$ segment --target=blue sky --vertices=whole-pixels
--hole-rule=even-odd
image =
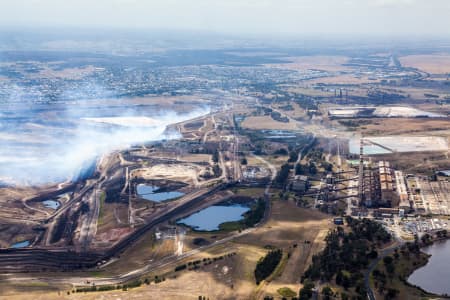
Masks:
[[[426,35],[449,36],[450,20],[450,0],[222,0],[73,0],[0,0],[0,26],[6,27],[25,26],[44,26],[48,27],[73,26],[89,27],[150,28],[204,30],[236,34],[254,33],[259,34],[329,34]]]

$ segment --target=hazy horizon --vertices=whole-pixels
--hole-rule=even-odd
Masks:
[[[447,38],[450,24],[450,1],[442,0],[347,0],[343,1],[323,0],[240,0],[217,1],[197,0],[186,1],[166,0],[141,1],[137,0],[99,0],[95,1],[79,0],[58,1],[54,0],[3,0],[0,4],[0,26],[4,29],[44,27],[57,29],[62,27],[73,28],[134,29],[197,31],[212,32],[235,35],[255,35],[288,36],[297,35],[392,36],[425,36]]]

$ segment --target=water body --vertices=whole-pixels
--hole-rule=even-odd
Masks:
[[[54,209],[55,210],[59,208],[61,204],[59,204],[61,203],[55,200],[47,200],[43,202],[44,206],[48,208]]]
[[[139,184],[137,187],[137,192],[139,196],[147,200],[158,202],[175,199],[185,195],[184,193],[176,191],[166,192],[158,192],[156,191],[160,188],[157,186],[151,185]]]
[[[23,241],[16,243],[11,246],[11,248],[22,248],[27,247],[31,244],[30,243],[28,240],[24,240],[26,241]]]
[[[450,294],[450,287],[449,282],[450,274],[450,270],[448,262],[450,261],[450,240],[446,240],[448,241],[435,243],[432,246],[421,249],[426,253],[432,255],[426,265],[413,272],[408,279],[408,282],[421,288],[429,292],[442,295],[445,294]]]
[[[235,204],[227,206],[223,205],[217,205],[209,207],[191,215],[189,217],[182,219],[177,222],[179,224],[184,224],[193,228],[197,230],[206,231],[210,231],[219,230],[219,225],[226,222],[238,221],[244,219],[243,214],[251,209],[247,206],[239,204]]]
[[[364,150],[364,154],[371,155],[383,154],[387,154],[392,153],[392,152],[379,146],[371,144],[369,145],[366,144],[363,146]],[[349,142],[349,150],[351,154],[359,154],[360,152],[360,139],[351,139]]]

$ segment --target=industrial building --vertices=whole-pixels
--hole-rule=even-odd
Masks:
[[[296,192],[298,192],[305,193],[308,188],[308,177],[303,175],[296,175],[292,183],[291,189]]]
[[[409,212],[411,208],[410,199],[407,188],[404,176],[402,171],[395,171],[396,190],[399,197],[399,208],[405,210],[405,212]]]
[[[392,170],[388,161],[378,161],[378,175],[380,179],[380,205],[392,207],[396,206],[397,203],[393,186],[393,180],[392,176],[393,170]]]

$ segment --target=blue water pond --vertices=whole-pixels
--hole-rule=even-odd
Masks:
[[[233,205],[219,205],[211,206],[202,210],[191,215],[186,218],[182,219],[177,222],[179,224],[183,224],[191,227],[196,230],[205,231],[213,231],[219,229],[219,225],[226,222],[238,221],[244,218],[243,214],[251,209],[247,206],[239,204],[235,204]]]
[[[156,191],[160,188],[158,186],[142,184],[137,185],[137,191],[138,195],[144,199],[157,202],[161,202],[163,201],[170,200],[181,197],[181,196],[185,195],[184,193],[176,191],[164,192],[158,192]]]

